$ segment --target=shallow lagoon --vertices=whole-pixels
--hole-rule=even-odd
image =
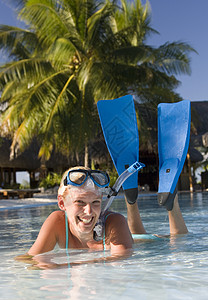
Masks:
[[[102,264],[87,264],[59,270],[31,270],[29,265],[20,262],[14,261],[14,257],[27,251],[35,239],[44,220],[53,210],[57,209],[57,205],[50,205],[38,207],[30,207],[0,211],[0,229],[1,235],[0,249],[1,253],[0,264],[0,291],[1,299],[79,299],[83,298],[88,299],[156,299],[207,299],[208,265],[208,193],[179,193],[179,202],[182,209],[183,215],[189,230],[189,234],[182,237],[145,242],[141,242],[134,245],[134,252],[131,258],[112,263]],[[156,195],[139,196],[138,203],[143,221],[148,232],[153,233],[167,234],[169,231],[167,214],[165,209],[158,206]],[[102,256],[104,252],[89,252],[85,250],[69,250],[70,261],[83,260],[88,260],[94,257]],[[68,258],[63,250],[57,248],[45,256],[51,256],[55,262],[67,262]],[[125,205],[123,200],[119,198],[114,201],[112,208],[126,215]]]

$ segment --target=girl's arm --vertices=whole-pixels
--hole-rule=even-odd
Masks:
[[[39,254],[53,250],[57,242],[58,238],[57,234],[55,234],[59,231],[57,230],[60,225],[60,213],[62,213],[63,212],[55,211],[46,219],[41,228],[37,238],[35,242],[32,246],[28,252],[28,254],[33,256]]]
[[[126,220],[124,216],[120,214],[116,213],[113,213],[107,218],[106,223],[106,239],[107,243],[109,240],[110,244],[110,247],[112,256],[125,256],[131,253],[132,248],[133,244],[133,240]]]

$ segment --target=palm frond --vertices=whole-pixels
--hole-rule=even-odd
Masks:
[[[37,42],[37,35],[32,32],[28,30],[15,27],[6,25],[0,25],[0,49],[4,50],[9,57],[15,59],[23,59],[28,58],[29,54],[36,48]]]
[[[37,34],[40,38],[46,45],[54,42],[58,37],[63,36],[67,33],[67,29],[62,21],[61,15],[62,8],[58,1],[52,0],[27,0],[26,4],[19,14],[20,19],[24,20],[29,24],[31,28],[35,29]],[[48,14],[51,16],[47,19]]]
[[[159,69],[163,72],[165,72],[169,74],[173,74],[177,75],[182,74],[186,74],[190,75],[191,73],[190,62],[190,53],[193,52],[197,53],[196,50],[186,43],[180,42],[175,42],[173,43],[166,43],[162,45],[157,49],[155,49],[155,60],[153,61],[155,68]]]
[[[74,78],[74,75],[71,75],[63,87],[58,96],[57,98],[56,96],[56,100],[53,104],[53,106],[50,105],[50,113],[48,117],[45,122],[44,131],[49,131],[50,126],[51,128],[52,121],[54,116],[57,112],[60,100],[62,99],[63,95],[66,91],[66,90],[68,87],[70,83]]]

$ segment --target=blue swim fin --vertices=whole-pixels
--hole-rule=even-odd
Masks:
[[[106,143],[110,154],[117,171],[120,176],[125,170],[127,168],[135,162],[139,160],[139,139],[137,123],[135,109],[132,95],[128,95],[126,96],[112,100],[102,100],[98,101],[97,106],[101,124]],[[135,203],[138,193],[138,172],[136,172],[123,183],[123,188],[125,191],[126,197],[130,204]]]
[[[164,205],[168,210],[172,210],[173,206],[173,202],[177,191],[177,183],[183,167],[186,157],[188,151],[190,135],[191,111],[190,105],[190,101],[186,100],[176,103],[162,103],[158,105],[158,141],[159,163],[159,178],[158,201],[160,205]]]

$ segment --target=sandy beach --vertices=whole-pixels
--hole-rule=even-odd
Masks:
[[[33,198],[28,198],[20,199],[16,198],[12,199],[0,199],[0,211],[4,210],[13,209],[17,209],[29,207],[34,207],[46,205],[53,205],[57,203],[57,193],[52,194],[44,193],[37,193],[39,194],[34,194]]]

